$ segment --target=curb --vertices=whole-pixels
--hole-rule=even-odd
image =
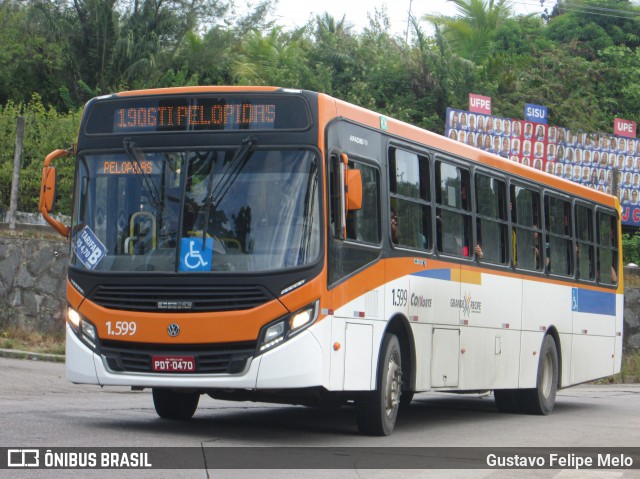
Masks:
[[[41,353],[18,350],[8,349],[0,349],[0,357],[19,359],[24,359],[39,360],[51,362],[65,362],[65,356],[56,354],[45,353]]]

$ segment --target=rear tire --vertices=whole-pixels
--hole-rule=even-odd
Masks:
[[[388,333],[384,338],[380,349],[381,353],[379,361],[376,385],[376,390],[361,393],[356,402],[357,423],[359,431],[363,434],[379,436],[389,435],[394,429],[401,401],[402,373],[402,364],[400,344],[396,336]]]
[[[536,388],[530,389],[510,389],[494,390],[494,394],[496,405],[499,411],[505,413],[521,413],[539,415],[548,415],[554,408],[559,377],[558,355],[556,343],[552,336],[548,335],[543,340],[540,353],[536,384]]]
[[[152,393],[154,405],[157,413],[162,419],[179,420],[188,420],[193,416],[197,408],[199,402],[200,394],[196,392],[179,392],[171,389],[153,388]]]
[[[541,415],[547,415],[551,413],[554,408],[559,378],[559,365],[557,348],[556,343],[552,336],[548,335],[544,339],[541,347],[536,384],[536,388],[521,390],[519,402],[522,412],[530,414]]]

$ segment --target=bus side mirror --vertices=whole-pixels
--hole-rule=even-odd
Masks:
[[[52,211],[55,202],[56,188],[56,182],[57,176],[55,167],[51,166],[43,167],[42,177],[40,197],[39,208],[42,212],[43,209],[49,213]]]
[[[69,237],[69,228],[59,221],[49,215],[53,209],[55,201],[56,189],[56,171],[54,167],[50,165],[51,161],[58,158],[66,156],[70,154],[70,150],[65,150],[59,149],[49,154],[45,159],[42,175],[39,204],[38,208],[44,219],[59,233],[63,236]]]
[[[362,178],[360,170],[347,170],[346,187],[346,205],[347,211],[360,210],[362,207]]]

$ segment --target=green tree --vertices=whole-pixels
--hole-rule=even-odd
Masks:
[[[326,13],[316,16],[315,20],[311,25],[312,32],[308,40],[308,48],[307,55],[309,66],[313,72],[315,88],[328,94],[342,97],[348,90],[352,82],[359,75],[355,54],[358,48],[358,40],[352,30],[351,26],[347,24],[345,15],[339,20]]]
[[[33,92],[40,92],[47,102],[59,107],[64,105],[59,101],[59,87],[67,83],[66,62],[66,39],[60,27],[62,16],[55,4],[42,1],[33,1],[25,3],[14,0],[2,0],[0,4],[0,21],[4,27],[0,31],[0,104],[5,104],[9,99],[19,103],[29,101]]]
[[[116,11],[116,0],[74,0],[67,11],[69,27],[71,50],[74,60],[72,64],[76,67],[78,78],[87,85],[91,85],[96,92],[107,92],[111,83],[111,76],[110,67],[114,48],[118,35],[118,17]],[[79,97],[81,92],[76,90]]]
[[[447,0],[455,5],[458,15],[454,17],[437,14],[425,15],[424,19],[435,25],[441,25],[445,36],[456,53],[460,56],[479,64],[491,55],[493,51],[493,41],[496,31],[511,14],[510,0]]]
[[[598,57],[602,64],[601,71],[601,80],[595,84],[596,91],[599,97],[603,99],[603,104],[612,119],[616,116],[635,121],[640,123],[640,112],[638,108],[640,104],[640,48],[631,49],[626,46],[612,46],[599,52]]]
[[[310,72],[307,66],[301,39],[302,31],[290,33],[283,31],[282,27],[275,27],[265,33],[254,30],[247,35],[242,44],[241,50],[234,63],[232,69],[233,76],[238,84],[270,85],[294,88],[298,88],[309,83]]]
[[[0,178],[0,207],[7,209],[9,203],[13,166],[13,153],[15,148],[16,118],[21,115],[25,117],[25,133],[21,169],[19,202],[18,207],[20,211],[37,211],[43,160],[47,154],[57,148],[70,146],[77,134],[80,118],[80,111],[61,114],[51,107],[46,107],[38,95],[34,94],[28,103],[18,103],[8,102],[0,111]],[[74,166],[71,161],[62,161],[55,165],[58,169],[57,211],[68,214],[71,209],[73,174]]]
[[[595,59],[598,51],[613,45],[625,45],[633,49],[640,46],[640,37],[638,33],[638,18],[640,14],[640,8],[634,5],[628,0],[559,0],[554,7],[546,34],[556,42],[569,45],[573,52],[591,59]]]

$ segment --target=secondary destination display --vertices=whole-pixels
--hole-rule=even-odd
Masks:
[[[288,96],[257,96],[253,97],[223,96],[171,96],[173,97],[151,98],[145,97],[120,99],[116,98],[96,102],[89,106],[88,119],[85,130],[87,135],[207,131],[262,130],[305,129],[311,125],[307,102],[302,97]]]

